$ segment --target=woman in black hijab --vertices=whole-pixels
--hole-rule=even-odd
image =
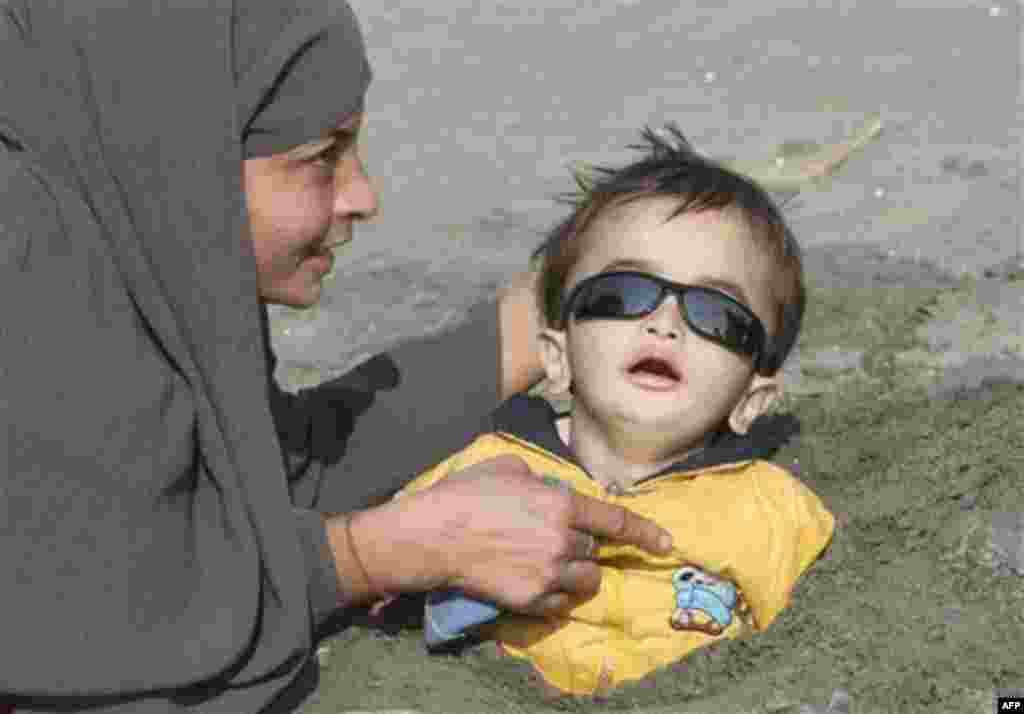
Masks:
[[[1,694],[20,711],[193,712],[292,711],[316,677],[311,633],[330,612],[388,593],[456,586],[517,611],[543,613],[597,589],[597,567],[585,557],[593,533],[652,548],[662,531],[622,510],[545,487],[516,460],[493,460],[416,497],[384,502],[399,486],[467,443],[499,401],[542,376],[532,343],[535,320],[527,277],[520,276],[499,302],[477,306],[467,324],[443,336],[408,343],[319,388],[289,396],[275,385],[265,303],[315,304],[332,244],[350,238],[352,221],[372,217],[377,205],[355,148],[370,71],[356,19],[342,0],[242,1],[0,0],[0,388],[7,469],[1,482],[0,570]],[[477,356],[456,364],[450,353]]]

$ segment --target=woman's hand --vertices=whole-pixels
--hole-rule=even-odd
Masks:
[[[378,593],[431,590],[446,587],[458,588],[473,596],[491,600],[504,609],[543,616],[565,610],[574,601],[595,595],[600,583],[600,569],[590,558],[594,536],[635,545],[658,555],[671,549],[659,547],[659,540],[670,535],[652,522],[622,508],[577,493],[548,486],[518,458],[506,454],[478,464],[446,478],[424,490],[355,515],[352,523],[353,543]]]

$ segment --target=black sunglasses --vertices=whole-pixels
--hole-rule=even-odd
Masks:
[[[667,295],[675,293],[682,316],[694,332],[737,353],[756,356],[759,361],[766,344],[766,335],[762,323],[750,309],[727,294],[714,288],[679,284],[650,274],[631,271],[618,271],[595,275],[579,283],[570,294],[563,307],[560,324],[566,328],[569,316],[578,321],[596,319],[627,319],[644,317],[655,311]]]

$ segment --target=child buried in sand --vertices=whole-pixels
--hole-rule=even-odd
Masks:
[[[781,393],[781,365],[797,340],[805,303],[800,250],[771,197],[753,181],[695,153],[674,125],[675,144],[646,131],[651,154],[587,187],[572,216],[556,228],[534,255],[543,259],[538,297],[548,326],[541,334],[542,353],[551,393],[572,393],[572,411],[561,418],[542,397],[518,394],[495,409],[491,431],[407,485],[399,495],[424,489],[453,472],[505,452],[517,455],[549,483],[625,506],[671,530],[676,548],[669,556],[654,557],[631,546],[594,543],[590,552],[603,571],[599,593],[551,620],[502,613],[491,604],[452,590],[428,594],[424,636],[431,647],[471,634],[497,640],[503,652],[529,660],[548,684],[566,693],[591,694],[643,676],[717,640],[764,630],[786,605],[793,587],[830,541],[835,521],[815,494],[784,469],[765,460],[778,445],[748,437],[752,424]]]

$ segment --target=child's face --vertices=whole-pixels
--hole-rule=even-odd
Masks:
[[[670,293],[653,313],[640,318],[571,320],[565,331],[545,330],[542,339],[545,367],[555,393],[574,385],[573,433],[582,428],[602,435],[609,441],[647,445],[639,452],[664,455],[691,448],[727,416],[735,433],[745,433],[751,422],[779,395],[778,377],[765,378],[753,373],[753,358],[732,351],[693,332],[678,309],[678,298]],[[652,198],[622,206],[599,218],[585,237],[587,249],[568,277],[565,296],[582,280],[611,270],[631,270],[655,274],[678,283],[715,287],[708,280],[729,281],[742,290],[723,289],[755,312],[769,336],[776,331],[768,294],[772,263],[757,250],[743,221],[718,211],[681,215],[665,223],[676,204],[668,199]],[[668,388],[653,389],[639,377],[627,371],[639,354],[651,348],[669,359],[681,379]]]

